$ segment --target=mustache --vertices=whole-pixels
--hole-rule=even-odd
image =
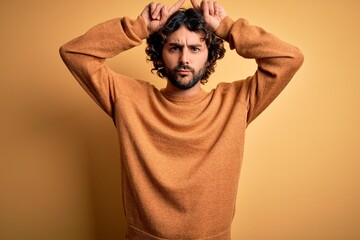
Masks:
[[[182,64],[177,66],[173,69],[176,71],[181,70],[188,70],[193,72],[195,70],[193,68],[188,65],[187,65]]]

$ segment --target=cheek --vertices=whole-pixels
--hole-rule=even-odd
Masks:
[[[208,61],[209,56],[209,52],[207,48],[206,47],[206,51],[203,52],[202,57],[204,63],[207,63]]]
[[[165,54],[162,55],[162,57],[164,65],[165,65],[171,68],[172,67],[177,65],[177,62],[176,57],[165,53]]]
[[[205,53],[200,57],[199,58],[196,62],[199,64],[198,67],[201,68],[207,67],[209,65],[208,60],[208,56],[207,51],[205,55]]]

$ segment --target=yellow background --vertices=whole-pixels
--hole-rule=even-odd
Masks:
[[[109,0],[97,1],[91,0],[35,1],[1,0],[0,5],[1,54],[0,109],[0,240],[92,240],[123,239],[125,222],[122,210],[118,143],[112,122],[84,92],[65,67],[58,54],[58,46],[83,33],[93,25],[109,19],[125,15],[136,18],[148,2],[144,0],[131,1]],[[249,1],[223,0],[222,4],[232,18],[246,18],[252,24],[258,25],[300,48],[305,56],[305,63],[293,80],[275,102],[248,128],[243,167],[240,179],[236,212],[233,224],[233,239],[300,240],[360,240],[360,89],[359,59],[360,51],[360,0],[297,0],[253,0]],[[145,62],[144,45],[113,59],[108,63],[116,70],[124,69],[124,73],[138,78],[147,79],[161,88],[165,82],[150,73],[150,64]],[[218,63],[217,71],[206,86],[206,90],[214,87],[218,81],[241,79],[253,73],[256,68],[254,61],[240,58],[233,52],[228,51],[226,57]]]

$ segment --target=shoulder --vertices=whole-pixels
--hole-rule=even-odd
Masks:
[[[245,81],[243,80],[236,80],[238,81],[228,82],[222,82],[218,84],[214,90],[216,92],[230,93],[231,92],[238,92],[243,86]]]
[[[117,73],[115,78],[115,86],[117,94],[117,98],[130,98],[137,99],[146,98],[150,95],[155,93],[159,91],[156,87],[147,81],[139,79],[134,78],[120,74]]]
[[[222,103],[223,101],[236,103],[244,104],[246,105],[248,101],[249,89],[249,85],[247,79],[243,79],[245,80],[239,80],[231,82],[222,82],[217,85],[215,89],[212,90],[212,95],[214,100],[219,101],[219,99]]]

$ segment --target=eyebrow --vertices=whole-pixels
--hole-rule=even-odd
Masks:
[[[184,47],[184,44],[177,43],[171,42],[167,44],[171,45],[169,46]],[[191,44],[187,46],[191,47],[201,47],[204,45],[200,44]]]

